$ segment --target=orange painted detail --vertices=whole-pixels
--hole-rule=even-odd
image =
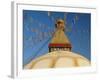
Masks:
[[[54,43],[53,44],[51,43],[50,42],[49,47],[70,47],[71,49],[71,44],[61,44],[63,43],[60,44],[56,43],[58,44]]]

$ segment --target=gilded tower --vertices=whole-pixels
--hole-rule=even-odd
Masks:
[[[67,36],[65,34],[65,23],[62,19],[58,19],[56,22],[55,27],[56,29],[52,39],[49,45],[49,52],[56,51],[62,51],[60,50],[67,51],[71,51],[71,45],[70,41],[69,41]]]

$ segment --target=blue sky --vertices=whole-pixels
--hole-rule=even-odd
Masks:
[[[60,18],[65,20],[66,24],[66,28],[65,33],[68,37],[71,43],[72,47],[72,51],[80,54],[81,55],[82,55],[88,59],[91,60],[91,41],[90,43],[91,35],[91,14],[89,13],[77,13],[65,12],[67,13],[63,12],[57,12],[39,11],[27,10],[23,10],[23,65],[24,65],[30,62],[31,60],[36,58],[47,53],[48,53],[48,45],[50,42],[52,38],[52,35],[55,29],[55,21]]]

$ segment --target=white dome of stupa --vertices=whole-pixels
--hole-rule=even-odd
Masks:
[[[38,69],[43,68],[63,68],[66,67],[64,68],[71,67],[78,67],[85,66],[89,66],[90,64],[89,60],[82,56],[76,53],[75,53],[68,51],[53,51],[55,52],[51,52],[44,55],[33,60],[23,68],[28,69],[33,69],[40,68]]]

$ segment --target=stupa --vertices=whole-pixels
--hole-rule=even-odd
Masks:
[[[32,60],[31,62],[24,66],[26,67],[23,68],[28,69],[34,69],[49,68],[62,68],[73,67],[77,67],[90,66],[90,61],[88,59],[81,55],[77,53],[72,52],[71,50],[72,46],[68,38],[65,34],[64,32],[65,30],[65,24],[63,20],[62,19],[58,19],[56,22],[55,26],[56,28],[56,30],[53,36],[51,41],[48,46],[49,50],[50,51],[46,54],[37,58]]]

